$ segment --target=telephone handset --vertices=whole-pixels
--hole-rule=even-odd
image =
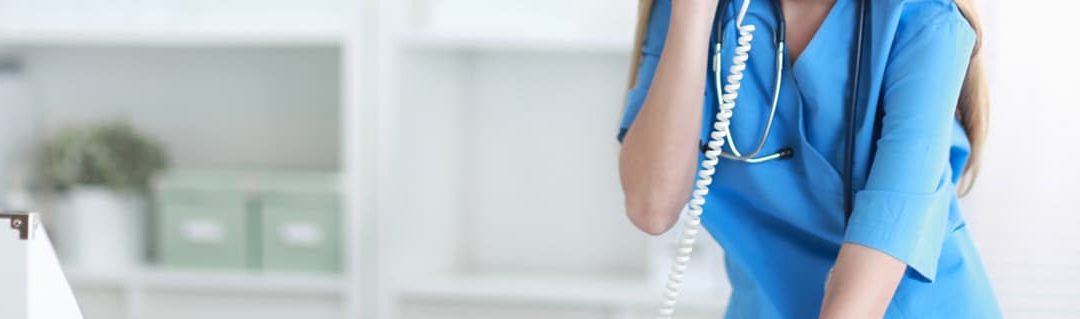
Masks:
[[[739,34],[729,75],[726,79],[721,102],[713,124],[705,155],[697,174],[699,178],[688,204],[683,231],[678,240],[676,254],[665,287],[658,315],[658,319],[670,319],[673,315],[679,292],[693,249],[697,234],[701,228],[701,217],[709,188],[726,139],[730,134],[729,128],[731,119],[751,47],[755,25],[744,25],[743,21],[747,13],[751,0],[744,0],[736,18],[736,27]],[[722,72],[718,53],[712,66],[716,72]]]

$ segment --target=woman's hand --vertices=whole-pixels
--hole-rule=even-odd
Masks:
[[[858,244],[844,243],[841,249],[839,255],[826,283],[826,292],[820,315],[821,319],[852,319],[883,318],[906,268],[906,264],[879,251]]]
[[[709,43],[713,21],[718,0],[672,0],[668,32],[658,64],[641,111],[625,136],[619,158],[621,183],[624,191],[627,214],[635,226],[647,233],[656,235],[667,231],[676,222],[679,212],[689,196],[696,169],[699,149],[698,143],[701,121]]]

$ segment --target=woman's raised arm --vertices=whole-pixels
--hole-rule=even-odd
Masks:
[[[624,191],[627,214],[635,226],[647,233],[655,235],[667,231],[677,220],[679,212],[689,197],[697,163],[699,148],[698,143],[705,86],[706,67],[712,24],[718,0],[675,0],[670,2],[670,18],[667,35],[658,62],[654,55],[651,62],[656,64],[644,103],[625,136],[619,158],[621,182]],[[650,24],[659,22],[656,18],[661,13],[657,4]],[[642,67],[641,73],[650,72],[651,67]],[[650,63],[650,57],[646,56],[645,63]],[[650,81],[639,81],[640,86]],[[650,76],[643,73],[640,77]]]

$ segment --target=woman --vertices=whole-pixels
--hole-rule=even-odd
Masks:
[[[985,83],[978,58],[979,28],[971,0],[869,0],[867,44],[858,46],[860,0],[753,0],[742,23],[757,26],[729,131],[744,149],[755,146],[769,116],[777,67],[774,41],[780,14],[786,19],[786,48],[775,120],[763,150],[791,149],[789,157],[756,164],[724,159],[719,162],[706,199],[702,224],[724,248],[733,291],[727,310],[727,318],[997,318],[1001,315],[981,263],[959,211],[956,194],[966,192],[976,172],[986,124]],[[643,2],[637,60],[621,130],[620,174],[629,218],[642,231],[655,235],[670,230],[691,193],[703,143],[708,141],[718,103],[708,62],[718,23],[722,26],[725,44],[721,53],[724,76],[729,74],[735,47],[737,14],[744,0],[733,0],[728,8],[713,0],[660,0]],[[856,82],[862,89],[858,96],[848,155],[849,95]],[[863,47],[861,79],[853,79],[853,54]]]

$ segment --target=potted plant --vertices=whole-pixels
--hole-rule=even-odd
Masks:
[[[67,264],[92,272],[125,270],[140,265],[143,259],[146,217],[148,213],[147,196],[152,178],[167,167],[167,157],[161,145],[137,132],[128,124],[116,122],[92,126],[66,129],[47,142],[43,149],[41,170],[45,181],[60,194],[55,216],[56,236],[61,255]]]

